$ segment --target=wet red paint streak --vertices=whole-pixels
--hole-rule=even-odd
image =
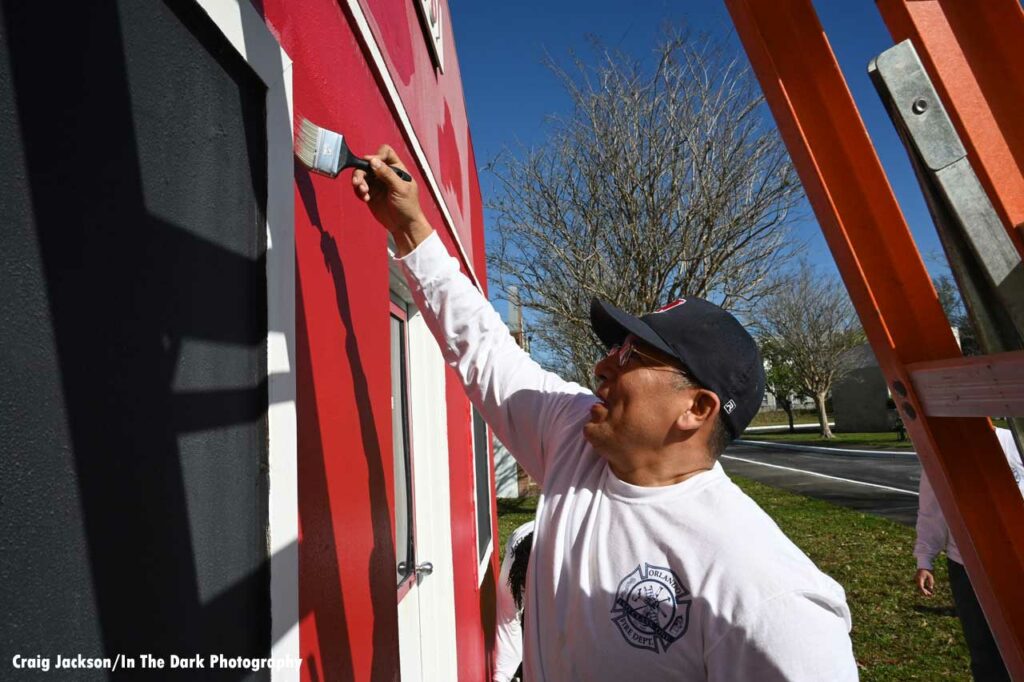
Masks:
[[[458,212],[461,214],[465,212],[463,197],[463,175],[461,159],[462,155],[456,136],[456,131],[453,125],[451,111],[446,100],[444,108],[444,124],[438,127],[438,145],[442,170],[443,187],[455,195],[458,206]]]

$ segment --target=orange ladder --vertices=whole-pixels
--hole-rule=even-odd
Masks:
[[[939,502],[1012,678],[1024,681],[1024,504],[989,422],[988,416],[1024,416],[1024,350],[963,358],[927,272],[810,0],[725,0],[730,13],[844,281]],[[1024,103],[1024,62],[1018,55],[1024,40],[1024,20],[1018,0],[988,0],[968,3],[957,0],[879,0],[880,9],[896,41],[911,39],[968,152],[973,168],[1020,258],[1024,225],[1024,119],[1017,111]]]

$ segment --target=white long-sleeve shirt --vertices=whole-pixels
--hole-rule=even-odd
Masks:
[[[496,632],[494,669],[493,682],[510,682],[523,659],[523,644],[520,617],[522,610],[517,606],[509,584],[509,576],[517,546],[528,535],[534,531],[534,521],[528,521],[514,530],[507,543],[496,591]]]
[[[958,563],[963,564],[960,552],[954,539],[950,534],[930,481],[922,469],[919,485],[919,508],[916,524],[916,539],[914,551],[918,569],[933,570],[934,558],[944,549],[949,559]],[[1024,468],[1011,432],[1007,429],[997,428],[996,434],[1018,486],[1024,496]]]
[[[528,573],[524,653],[524,676],[531,681],[606,680],[796,680],[841,682],[858,679],[849,634],[851,622],[843,588],[816,568],[764,512],[729,479],[720,465],[669,487],[637,487],[617,478],[581,434],[596,396],[542,369],[518,347],[492,306],[459,271],[436,234],[401,260],[416,303],[450,366],[459,373],[468,395],[496,434],[542,488],[537,510],[533,550]]]

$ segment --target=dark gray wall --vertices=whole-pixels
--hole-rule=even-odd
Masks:
[[[17,678],[10,664],[12,655],[210,654],[266,656],[270,650],[267,516],[265,200],[265,89],[194,2],[47,3],[27,0],[0,5],[0,484],[0,679]],[[74,679],[106,679],[106,673],[90,673]]]
[[[833,386],[832,397],[836,430],[843,432],[880,432],[893,430],[895,422],[895,411],[887,408],[888,392],[887,383],[869,344],[864,344],[848,351],[843,360],[849,368],[849,372],[839,379]]]

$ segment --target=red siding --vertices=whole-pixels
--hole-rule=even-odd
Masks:
[[[471,149],[469,130],[450,16],[446,3],[442,3],[443,31],[445,39],[444,73],[435,70],[415,5],[417,0],[359,0],[372,31],[376,37],[430,166],[434,169],[443,196],[467,253],[472,254],[476,243],[483,243],[482,223],[471,222],[474,208],[479,206],[479,191],[476,173],[468,172]]]
[[[296,274],[297,401],[299,425],[300,585],[300,647],[304,659],[303,680],[395,680],[399,662],[394,568],[388,311],[389,305],[386,235],[350,192],[347,173],[335,181],[311,175],[296,166]],[[343,133],[353,152],[367,155],[385,141],[396,148],[420,186],[424,210],[453,253],[458,253],[441,211],[418,164],[346,2],[267,0],[257,7],[291,58],[295,113]],[[466,250],[481,281],[485,280],[482,209],[448,11],[444,8],[446,38],[445,73],[434,70],[413,0],[360,0]],[[449,374],[448,397],[451,500],[460,680],[482,680],[489,658],[482,612],[491,613],[496,551],[481,593],[477,573],[470,410],[467,399]]]

